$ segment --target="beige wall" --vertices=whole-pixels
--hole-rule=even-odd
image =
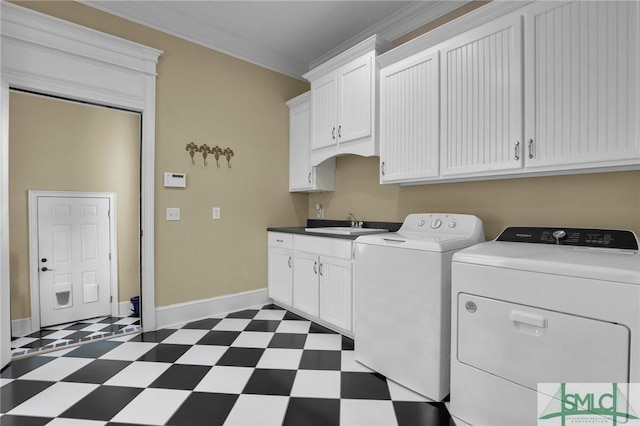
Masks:
[[[174,37],[99,11],[76,2],[47,1],[43,2],[17,2],[23,6],[130,40],[163,50],[158,64],[156,134],[156,306],[162,306],[267,287],[266,227],[303,224],[307,216],[308,195],[288,193],[288,109],[284,102],[309,89],[308,84]],[[230,170],[224,160],[218,170],[212,157],[205,169],[201,156],[193,166],[184,145],[192,141],[199,145],[230,147],[235,153]],[[162,172],[186,172],[188,188],[184,189],[165,189],[162,184]],[[165,219],[167,207],[181,207],[182,221],[168,223]],[[222,220],[212,221],[213,206],[221,207]]]
[[[10,173],[9,177],[11,306],[12,319],[30,318],[30,299],[28,237],[28,190],[54,190],[116,193],[117,219],[119,300],[124,301],[139,293],[139,179],[140,119],[139,114],[60,100],[12,91],[10,95],[10,133],[9,151]]]
[[[337,159],[336,192],[309,195],[309,217],[315,217],[315,204],[322,204],[325,210],[325,217],[333,219],[347,219],[348,212],[352,212],[362,220],[402,221],[409,213],[463,213],[476,215],[483,220],[486,238],[493,239],[507,226],[563,226],[630,229],[640,236],[640,171],[586,174],[562,176],[492,180],[485,181],[409,186],[379,185],[379,157],[364,158],[355,156],[345,156]]]

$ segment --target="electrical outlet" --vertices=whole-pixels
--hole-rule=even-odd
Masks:
[[[181,212],[180,213],[180,208],[167,208],[166,211],[166,220],[169,221],[179,221]]]
[[[221,211],[220,207],[214,207],[213,210],[213,219],[217,219],[216,220],[221,218]]]

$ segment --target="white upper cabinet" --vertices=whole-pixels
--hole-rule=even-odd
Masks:
[[[380,155],[376,130],[377,126],[378,98],[377,90],[378,80],[378,69],[375,61],[376,53],[388,48],[388,43],[377,36],[373,36],[304,75],[311,83],[311,165],[317,165],[329,158],[344,154],[355,154],[363,156]]]
[[[571,3],[541,2],[532,4],[525,9],[525,70],[526,74],[525,103],[526,167],[530,169],[551,170],[617,166],[639,163],[640,157],[638,67],[639,51],[639,3],[635,1],[576,1]]]
[[[439,61],[439,52],[431,50],[416,54],[382,69],[380,75],[380,183],[411,182],[409,181],[439,176],[439,120],[440,116],[439,79],[440,66]]]
[[[441,172],[443,177],[490,173],[522,167],[522,25],[520,15],[512,15],[491,21],[441,44],[442,60],[441,91],[442,95],[441,150]]]
[[[335,190],[335,159],[327,160],[317,167],[312,167],[310,156],[311,149],[310,126],[310,93],[307,92],[287,102],[290,109],[289,176],[289,192],[308,192],[331,191]]]
[[[311,128],[313,132],[311,136],[311,150],[318,150],[322,148],[335,146],[337,142],[336,128],[337,116],[337,77],[334,72],[318,79],[312,83],[311,89],[313,106],[312,107],[313,111]]]
[[[640,169],[640,91],[638,66],[640,59],[640,4],[636,1],[590,1],[558,2],[537,1],[521,5],[517,2],[493,2],[376,58],[381,67],[381,182],[411,184],[493,178]],[[417,107],[434,101],[416,67],[436,50],[440,52],[440,74],[432,73],[427,84],[439,83],[439,115],[436,125],[427,121],[433,118],[419,118]],[[439,142],[422,134],[438,126],[440,133]],[[429,162],[439,146],[439,165]]]
[[[337,140],[340,145],[350,141],[372,137],[373,129],[375,120],[373,99],[376,93],[375,83],[377,74],[374,70],[375,64],[375,53],[371,52],[340,68],[337,74],[339,95],[338,100]]]

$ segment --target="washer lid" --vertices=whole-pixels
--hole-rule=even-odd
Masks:
[[[463,263],[559,275],[618,282],[640,285],[640,253],[636,250],[611,249],[562,245],[538,244],[525,244],[517,242],[497,241],[491,241],[467,248],[454,254],[453,263]]]

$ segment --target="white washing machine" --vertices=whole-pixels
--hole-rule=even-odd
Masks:
[[[475,426],[487,425],[498,426],[536,425],[541,414],[537,406],[537,383],[619,383],[640,382],[640,258],[636,236],[630,231],[592,229],[537,228],[508,228],[494,241],[483,243],[455,253],[452,265],[452,341],[450,410],[452,415]]]
[[[449,392],[450,330],[450,282],[451,260],[453,253],[461,249],[485,240],[481,220],[475,216],[452,214],[410,214],[397,233],[360,236],[355,240],[354,279],[355,285],[354,318],[355,359],[361,363],[398,383],[431,399],[441,401]]]

